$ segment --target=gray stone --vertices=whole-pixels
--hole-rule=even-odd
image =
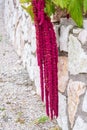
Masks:
[[[75,26],[76,25],[72,18],[69,19],[65,18],[61,18],[60,21],[60,25],[66,25],[66,26],[70,25]]]
[[[87,30],[87,19],[84,19],[83,22],[83,28]]]
[[[23,35],[23,39],[26,41],[28,41],[29,37],[29,30],[31,33],[30,27],[31,23],[30,25],[29,21],[27,21],[27,20],[24,13],[22,15],[22,22],[21,23]],[[26,23],[26,24],[25,25],[25,23]]]
[[[84,97],[82,109],[84,112],[87,112],[87,91]]]
[[[59,31],[58,33],[60,25],[54,25],[54,28],[56,36],[56,41],[59,48]]]
[[[68,127],[67,115],[66,110],[66,97],[64,96],[60,93],[59,94],[59,116],[57,120],[59,125],[62,129],[62,130],[66,130],[64,129],[69,130]]]
[[[81,48],[81,43],[79,42],[77,38],[72,35],[69,36],[68,50],[69,62],[68,66],[69,64],[68,70],[69,68],[70,74],[71,74],[75,75],[81,73],[87,73],[87,56],[84,51],[82,47]]]
[[[35,81],[36,90],[38,95],[41,95],[40,82],[40,69],[37,65],[35,68],[37,70],[34,71]]]
[[[83,30],[79,33],[78,38],[82,44],[83,45],[87,43],[87,30]]]
[[[5,0],[0,0],[0,3],[1,5],[4,1]]]
[[[63,51],[68,52],[68,39],[70,30],[74,27],[72,25],[64,26],[65,25],[61,26],[60,31],[60,36],[59,40],[60,46],[60,50]]]
[[[34,81],[34,73],[35,67],[33,66],[29,66],[27,63],[27,69],[29,76],[29,77],[31,81]]]
[[[35,26],[33,24],[31,30],[32,30],[31,33],[31,50],[34,54],[36,51],[36,39]]]
[[[15,36],[16,40],[14,45],[18,55],[21,56],[21,37],[20,33],[21,31],[21,27],[20,23],[19,23],[16,30],[16,38]]]
[[[79,34],[82,30],[81,28],[75,28],[77,29],[73,29],[73,33],[75,34]]]
[[[85,123],[83,119],[79,116],[76,121],[75,124],[74,128],[72,129],[75,130],[87,130],[87,123]]]
[[[35,83],[36,91],[38,95],[41,95],[40,82],[40,76],[36,78],[35,79]]]
[[[36,93],[35,89],[34,91],[33,89],[31,92],[32,95],[35,95]]]
[[[15,10],[13,16],[13,24],[16,28],[17,27],[18,19],[18,13],[16,9]]]
[[[31,47],[28,43],[26,44],[25,44],[22,57],[23,62],[23,66],[26,67],[27,66],[27,62],[30,62],[30,59],[29,61],[27,60],[30,55],[31,57]],[[30,66],[30,63],[29,64]]]

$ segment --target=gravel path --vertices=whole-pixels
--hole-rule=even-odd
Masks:
[[[57,127],[57,123],[56,120],[51,121],[49,120],[43,123],[41,123],[36,119],[38,119],[42,116],[46,116],[45,113],[45,106],[41,101],[40,97],[36,94],[35,89],[35,88],[32,83],[29,79],[28,75],[26,71],[23,67],[19,59],[12,46],[8,43],[4,34],[5,31],[3,27],[4,27],[3,22],[3,14],[1,13],[2,11],[3,10],[1,4],[0,6],[0,130],[59,130],[55,127]]]

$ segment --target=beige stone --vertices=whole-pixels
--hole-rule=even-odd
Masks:
[[[68,74],[68,58],[64,56],[60,56],[59,59],[58,70],[59,68],[58,75],[59,81],[58,79],[59,85],[59,91],[61,92],[65,92],[65,91],[69,77]]]
[[[74,123],[75,117],[79,103],[80,103],[80,96],[85,93],[86,87],[84,83],[83,82],[70,80],[68,86],[67,92],[68,96],[68,111],[69,119],[71,126],[72,129]]]

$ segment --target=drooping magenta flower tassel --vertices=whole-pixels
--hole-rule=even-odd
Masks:
[[[45,101],[46,103],[46,112],[48,116],[52,119],[55,117],[58,117],[58,70],[57,66],[58,62],[58,50],[56,40],[55,33],[53,28],[53,24],[52,24],[50,19],[44,11],[45,5],[45,0],[32,0],[33,9],[34,17],[36,32],[37,51],[37,56],[38,64],[40,68],[40,77],[41,89],[41,93],[42,101]]]

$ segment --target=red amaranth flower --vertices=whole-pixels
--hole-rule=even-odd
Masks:
[[[55,117],[58,117],[58,76],[57,78],[58,72],[57,68],[58,58],[58,50],[56,40],[55,33],[53,28],[53,24],[52,24],[50,19],[44,11],[45,5],[45,1],[43,0],[32,0],[33,9],[34,15],[34,19],[36,31],[36,35],[37,49],[37,56],[38,64],[40,68],[40,75],[41,89],[41,93],[42,101],[44,101],[45,99],[46,105],[46,112],[48,116],[52,119]]]

